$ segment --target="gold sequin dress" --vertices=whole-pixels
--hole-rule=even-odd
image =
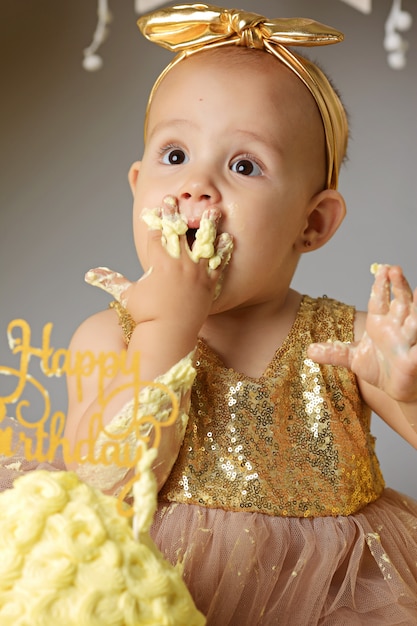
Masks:
[[[304,296],[296,320],[287,338],[259,379],[252,379],[224,366],[220,358],[201,340],[197,350],[197,377],[193,386],[190,416],[185,438],[174,468],[160,494],[160,503],[152,534],[155,542],[169,560],[183,562],[185,580],[199,609],[207,616],[209,626],[267,626],[277,624],[287,626],[417,624],[417,502],[385,487],[374,449],[374,439],[370,433],[370,410],[362,403],[354,375],[344,368],[317,365],[305,356],[310,342],[331,340],[353,341],[354,309],[327,298],[315,299]]]

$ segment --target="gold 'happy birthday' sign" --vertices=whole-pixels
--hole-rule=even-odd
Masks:
[[[19,355],[18,369],[0,364],[0,374],[17,378],[15,387],[11,393],[0,397],[0,455],[12,457],[23,448],[23,456],[29,461],[52,462],[60,452],[66,467],[72,464],[113,465],[131,469],[135,468],[142,455],[142,446],[137,444],[133,457],[127,438],[133,431],[136,439],[143,441],[150,447],[158,447],[162,428],[172,425],[177,419],[179,410],[177,396],[167,386],[155,381],[141,381],[140,376],[140,356],[137,352],[127,367],[126,351],[101,353],[97,355],[90,351],[72,353],[66,349],[54,349],[51,345],[52,322],[43,326],[41,348],[33,347],[31,341],[31,328],[24,319],[13,319],[7,327],[8,342],[13,355]],[[59,410],[51,415],[51,404],[49,394],[45,386],[28,371],[32,356],[38,358],[41,372],[48,377],[67,375],[75,376],[78,400],[82,402],[82,379],[98,373],[97,399],[101,409],[90,419],[88,438],[78,441],[73,448],[64,436],[65,414]],[[134,417],[122,435],[109,433],[103,424],[102,417],[105,407],[114,396],[132,386],[134,402],[133,411]],[[138,417],[139,393],[145,386],[159,389],[170,398],[172,408],[168,418],[161,423],[152,415]],[[43,414],[37,419],[28,421],[23,415],[22,409],[30,407],[30,402],[22,397],[29,383],[40,395],[44,404]],[[14,432],[12,427],[2,427],[2,423],[7,414],[9,405],[15,405],[15,418],[18,424],[34,433],[32,438],[22,431],[18,433],[18,444],[14,443]],[[119,372],[131,378],[130,382],[106,395],[105,379],[113,378]],[[140,437],[141,426],[152,424],[153,439],[151,445],[149,437]],[[119,497],[121,502],[139,477],[137,473],[125,486]],[[108,439],[97,453],[95,445],[99,433],[103,431]],[[120,511],[126,516],[134,513],[121,506]]]

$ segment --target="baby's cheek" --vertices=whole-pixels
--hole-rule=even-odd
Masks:
[[[141,221],[139,218],[133,228],[134,234],[134,240],[137,256],[142,267],[146,272],[149,268],[148,252],[147,239],[147,230],[146,225],[140,223]]]
[[[250,214],[243,215],[241,211],[237,202],[232,202],[227,205],[227,210],[223,220],[222,218],[221,229],[220,227],[221,232],[228,232],[233,233],[233,236],[236,237],[243,233],[247,230],[247,225],[250,220]]]

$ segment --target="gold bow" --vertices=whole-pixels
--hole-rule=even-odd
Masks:
[[[157,79],[150,96],[148,107],[159,84],[168,71],[182,59],[201,50],[226,45],[239,45],[252,48],[263,49],[275,56],[295,73],[305,84],[315,99],[323,121],[326,141],[327,163],[327,188],[337,188],[339,170],[345,154],[348,135],[348,125],[343,105],[323,72],[312,62],[289,50],[286,46],[311,46],[333,44],[343,40],[343,34],[332,28],[306,18],[287,18],[268,20],[262,16],[254,13],[202,4],[188,4],[175,6],[155,11],[140,18],[137,23],[143,35],[151,41],[178,54]]]

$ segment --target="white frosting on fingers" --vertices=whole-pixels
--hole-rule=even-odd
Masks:
[[[188,224],[181,214],[176,212],[168,215],[165,214],[161,215],[161,210],[157,208],[153,209],[144,209],[142,213],[142,218],[150,230],[160,230],[162,234],[162,244],[173,258],[180,258],[180,252],[179,235],[182,235],[186,233],[188,229]]]

